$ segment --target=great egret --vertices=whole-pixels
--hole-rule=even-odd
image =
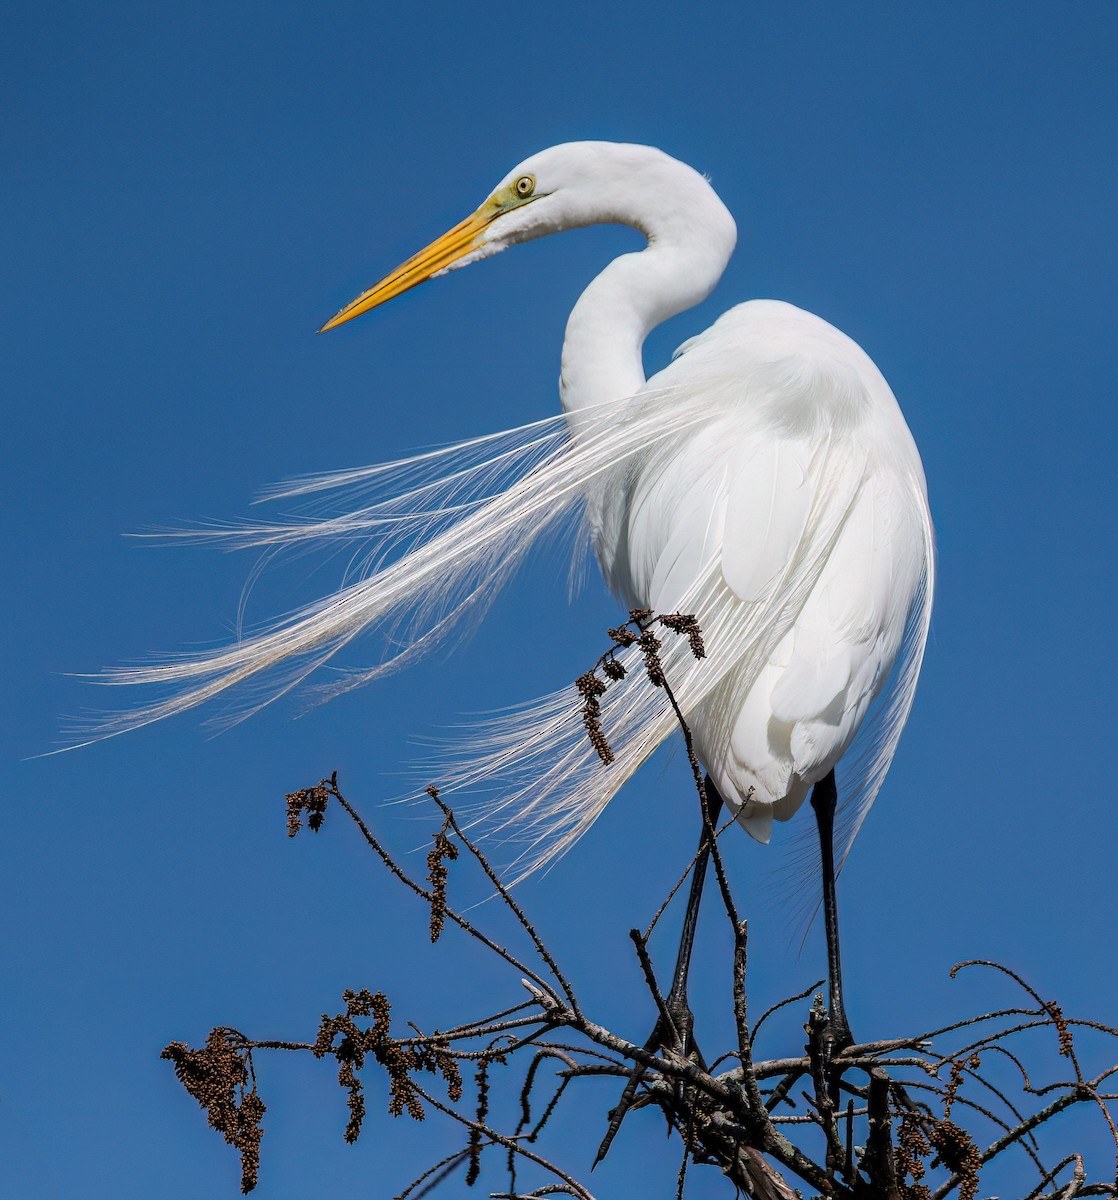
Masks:
[[[626,607],[696,614],[706,643],[706,660],[694,662],[684,646],[667,645],[664,663],[713,786],[753,837],[767,842],[773,821],[790,819],[813,788],[827,867],[837,765],[842,759],[842,856],[879,788],[911,705],[929,623],[934,541],[920,457],[893,394],[873,362],[854,342],[819,318],[780,301],[756,300],[736,306],[680,348],[671,364],[646,382],[641,347],[651,328],[708,296],[736,245],[736,223],[704,177],[656,148],[583,141],[549,148],[514,167],[476,212],[343,309],[322,328],[329,330],[424,281],[536,237],[597,223],[629,224],[648,237],[645,249],[615,258],[582,294],[567,322],[560,383],[563,417],[383,466],[310,478],[277,493],[287,495],[341,487],[381,490],[352,511],[327,519],[214,532],[249,544],[276,546],[316,539],[373,538],[378,544],[365,575],[325,599],[228,648],[114,674],[115,681],[173,684],[170,694],[126,718],[132,726],[184,709],[285,660],[297,665],[284,682],[292,683],[377,622],[392,622],[394,654],[378,668],[343,678],[341,688],[364,681],[431,647],[463,616],[482,605],[541,531],[580,509],[607,585]],[[498,809],[527,834],[526,870],[552,859],[586,830],[620,786],[676,726],[655,689],[635,683],[603,697],[603,716],[618,756],[607,770],[584,743],[577,705],[561,692],[483,727],[474,749],[443,773],[460,786],[504,770],[519,774]],[[835,941],[832,956],[832,1013],[843,1026]],[[835,929],[833,891],[825,898],[829,945]],[[411,638],[399,635],[403,619],[413,618]]]

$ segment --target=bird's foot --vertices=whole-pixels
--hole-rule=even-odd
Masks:
[[[647,1052],[675,1058],[690,1059],[705,1069],[705,1063],[693,1039],[694,1017],[684,997],[670,997],[664,1003],[664,1008],[643,1048]],[[595,1167],[605,1158],[628,1112],[642,1105],[637,1092],[652,1068],[638,1062],[631,1071],[618,1103],[608,1114],[609,1124],[594,1161]]]
[[[827,1016],[825,1024],[820,1034],[825,1067],[829,1071],[834,1059],[856,1043],[844,1013],[835,1014],[832,1010]]]
[[[837,1098],[838,1078],[834,1068],[834,1060],[855,1043],[847,1018],[841,1006],[833,1007],[829,1010],[823,1004],[822,996],[816,994],[805,1029],[808,1036],[807,1052],[818,1075],[817,1083],[824,1083],[832,1096]]]
[[[653,1052],[663,1051],[680,1057],[693,1059],[701,1065],[705,1066],[694,1040],[694,1016],[684,995],[669,995],[663,1003],[663,1009],[644,1048]]]

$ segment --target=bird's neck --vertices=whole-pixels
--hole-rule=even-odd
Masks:
[[[650,240],[645,250],[616,258],[585,290],[569,316],[563,348],[560,382],[561,403],[576,434],[579,429],[578,415],[582,410],[627,399],[646,383],[641,349],[649,332],[666,319],[704,300],[719,280],[733,248],[733,236],[711,237],[708,228],[700,224],[695,230],[674,230],[664,234],[644,229]]]

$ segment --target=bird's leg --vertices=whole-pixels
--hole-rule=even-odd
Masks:
[[[703,821],[699,845],[693,865],[691,883],[671,988],[652,1033],[644,1045],[645,1050],[654,1052],[666,1049],[678,1054],[691,1057],[705,1070],[705,1063],[693,1037],[694,1019],[687,1000],[687,983],[705,877],[715,831],[715,822],[723,805],[722,797],[708,775],[705,780],[702,799]],[[595,1166],[604,1158],[636,1096],[636,1092],[648,1069],[638,1064],[631,1072],[619,1102],[610,1113],[609,1126],[595,1158]]]
[[[709,775],[706,775],[703,792],[703,822],[698,850],[695,859],[687,906],[683,923],[672,985],[666,1000],[666,1008],[674,1023],[680,1051],[686,1054],[693,1053],[700,1064],[704,1061],[693,1041],[693,1017],[687,999],[687,983],[702,894],[715,831],[715,823],[723,805],[723,800]],[[654,1041],[661,1032],[662,1021],[658,1021],[650,1041]],[[665,1046],[671,1044],[661,1036],[658,1046]],[[664,1032],[671,1036],[671,1029]]]
[[[811,804],[816,816],[822,861],[824,918],[827,949],[830,998],[828,1028],[824,1035],[824,1047],[828,1062],[834,1054],[853,1044],[853,1039],[843,1004],[835,878],[833,839],[834,816],[837,803],[837,790],[833,768],[812,790]]]

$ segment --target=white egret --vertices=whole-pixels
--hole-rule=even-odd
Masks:
[[[376,493],[340,517],[219,532],[248,544],[277,546],[317,539],[373,538],[378,548],[365,574],[329,597],[225,649],[115,673],[115,681],[173,684],[170,694],[127,718],[133,726],[183,709],[287,660],[289,685],[376,623],[391,623],[393,655],[378,668],[343,679],[342,687],[364,681],[429,648],[488,598],[541,531],[580,511],[607,585],[626,607],[696,614],[706,643],[707,659],[694,662],[684,645],[665,647],[665,666],[713,786],[753,837],[767,842],[773,822],[790,819],[813,788],[827,868],[839,760],[843,856],[876,794],[911,706],[929,623],[934,541],[920,457],[893,394],[873,362],[854,342],[819,318],[780,301],[756,300],[736,306],[681,347],[671,364],[646,381],[641,346],[653,326],[705,299],[718,281],[736,244],[736,224],[705,178],[662,152],[645,146],[582,142],[552,147],[510,171],[476,212],[338,313],[323,329],[331,329],[428,279],[534,238],[596,223],[622,223],[646,235],[647,247],[614,259],[583,293],[567,321],[560,384],[563,417],[392,464],[306,479],[277,495],[346,487]],[[676,726],[660,693],[635,681],[603,697],[603,717],[618,757],[605,769],[584,742],[577,704],[563,691],[489,724],[465,758],[445,768],[451,784],[465,785],[504,770],[518,776],[497,809],[527,833],[526,870],[549,860],[587,829],[614,793]],[[839,994],[833,889],[824,899],[832,957],[832,1014],[848,1037]]]

